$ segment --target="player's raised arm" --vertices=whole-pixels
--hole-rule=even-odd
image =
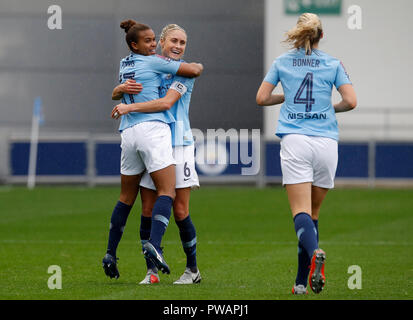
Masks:
[[[272,94],[273,90],[274,90],[275,86],[269,82],[263,81],[257,93],[256,99],[256,103],[260,106],[270,106],[279,104],[284,103],[285,99],[283,94]]]
[[[350,84],[345,84],[341,86],[340,86],[338,90],[343,100],[339,103],[334,105],[335,112],[337,113],[350,111],[356,108],[357,104],[357,99],[355,91],[352,85]]]
[[[122,99],[124,93],[129,94],[139,94],[142,90],[143,87],[140,83],[136,83],[136,81],[132,79],[127,79],[123,84],[119,84],[119,85],[115,87],[112,93],[112,100],[118,100]]]
[[[200,76],[204,69],[202,64],[198,63],[188,63],[182,62],[176,74],[182,76],[190,78],[192,78]]]

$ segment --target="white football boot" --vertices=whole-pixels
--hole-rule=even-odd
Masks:
[[[145,277],[139,284],[150,284],[159,283],[160,281],[159,275],[151,269],[149,269]]]
[[[201,274],[200,276],[199,268],[196,273],[190,272],[192,271],[188,268],[186,268],[185,271],[179,279],[174,282],[174,284],[189,284],[200,283],[201,279]]]
[[[308,294],[308,292],[305,286],[303,285],[294,285],[293,290],[292,288],[292,293],[296,295],[299,295]]]

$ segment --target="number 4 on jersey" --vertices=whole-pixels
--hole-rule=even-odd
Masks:
[[[294,99],[294,103],[297,104],[305,104],[306,106],[306,112],[311,112],[312,110],[312,106],[315,102],[315,98],[314,100],[312,95],[313,85],[313,73],[307,73]],[[301,98],[303,93],[306,89],[306,93],[305,98]]]

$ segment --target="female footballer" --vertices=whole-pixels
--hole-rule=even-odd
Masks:
[[[145,170],[149,173],[157,189],[157,194],[152,213],[153,219],[151,226],[150,239],[144,246],[148,255],[162,272],[169,273],[169,268],[162,256],[161,241],[169,221],[172,206],[175,195],[175,160],[172,153],[171,132],[169,125],[175,119],[169,111],[162,111],[158,112],[148,113],[135,112],[122,116],[119,130],[121,134],[121,190],[119,199],[112,213],[107,252],[103,260],[103,267],[106,275],[112,278],[118,278],[116,250],[123,233],[128,216],[137,196],[142,175]],[[159,99],[159,90],[162,80],[162,74],[176,74],[188,77],[195,77],[200,75],[203,69],[201,64],[181,62],[155,55],[156,43],[154,31],[148,26],[131,20],[122,21],[120,27],[126,31],[126,41],[132,53],[120,61],[120,82],[124,83],[128,79],[132,79],[142,84],[142,89],[139,95],[133,94],[123,95],[123,101],[128,104]]]
[[[174,217],[179,230],[183,249],[186,254],[187,260],[185,272],[174,284],[187,284],[198,283],[202,280],[197,266],[196,255],[196,231],[189,214],[190,188],[199,187],[198,177],[195,170],[194,149],[194,142],[190,126],[189,115],[189,108],[192,91],[195,79],[165,74],[160,92],[161,99],[132,104],[120,104],[114,107],[112,114],[113,119],[131,112],[152,112],[170,110],[176,121],[171,124],[173,152],[176,163],[176,196],[173,206]],[[164,27],[161,34],[159,43],[162,50],[162,55],[170,58],[176,61],[180,61],[185,52],[187,41],[187,35],[184,29],[174,23]],[[157,196],[155,186],[149,174],[145,172],[140,182],[142,205],[142,211],[140,233],[142,244],[148,242],[150,234],[152,209]],[[147,258],[147,273],[141,284],[159,283],[159,277],[155,265]],[[127,94],[134,90],[139,90],[138,84],[130,83],[136,87],[126,88],[116,87],[114,93],[121,92]]]
[[[357,104],[356,94],[342,63],[338,60],[318,49],[319,42],[323,37],[323,28],[318,15],[306,13],[300,16],[295,27],[286,34],[286,42],[291,44],[293,49],[277,58],[273,63],[258,91],[256,99],[258,106],[269,106],[283,103],[278,122],[276,135],[282,139],[280,152],[282,175],[294,221],[295,229],[299,242],[297,277],[292,290],[294,294],[307,294],[307,280],[314,293],[321,293],[325,283],[324,265],[326,256],[324,251],[318,247],[318,219],[321,205],[329,189],[333,189],[338,157],[338,128],[335,113],[353,110]],[[342,98],[341,102],[333,106],[331,100],[333,86],[336,87]],[[285,95],[271,93],[280,81]]]

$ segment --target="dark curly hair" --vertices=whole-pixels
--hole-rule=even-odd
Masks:
[[[139,23],[133,20],[129,19],[121,22],[120,27],[121,28],[125,30],[126,36],[125,38],[129,48],[132,51],[134,51],[131,44],[133,42],[137,43],[139,39],[139,32],[151,29],[148,25]]]

